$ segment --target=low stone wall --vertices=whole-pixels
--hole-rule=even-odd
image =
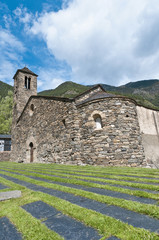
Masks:
[[[10,161],[11,153],[11,151],[2,151],[4,152],[0,152],[0,162],[5,161]]]

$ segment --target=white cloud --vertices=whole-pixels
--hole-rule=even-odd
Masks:
[[[0,29],[0,45],[1,49],[5,49],[5,52],[14,50],[15,49],[19,52],[24,51],[25,49],[22,43],[12,34],[8,31],[4,29]]]
[[[0,80],[8,82],[10,85],[12,82],[11,75],[12,77],[15,73],[15,69],[17,69],[21,64],[22,58],[21,54],[24,53],[25,49],[23,45],[15,36],[10,33],[10,31],[0,28],[0,64]]]
[[[14,24],[13,20],[12,22],[12,17],[8,14],[6,15],[4,15],[3,18],[6,29],[9,29],[11,24]]]
[[[39,73],[38,82],[38,91],[41,91],[45,89],[45,90],[49,89],[53,89],[57,87],[57,86],[61,84],[65,81],[67,80],[63,77],[68,73],[64,72],[67,70],[56,70],[52,68],[44,68],[46,69],[40,68],[38,72]]]
[[[55,88],[64,82],[64,79],[56,78],[52,79],[51,82],[50,86],[53,90]]]
[[[34,15],[30,12],[28,10],[25,6],[24,8],[22,4],[21,6],[16,8],[13,12],[14,16],[14,18],[19,20],[20,23],[24,24],[24,31],[27,32],[28,32],[29,27],[30,29],[30,24],[31,24],[34,18]]]
[[[151,78],[159,76],[158,62],[159,58],[159,47],[158,43],[159,37],[159,32],[158,28],[159,22],[159,6],[157,0],[129,0],[100,0],[96,1],[88,0],[74,0],[70,1],[64,1],[63,9],[57,12],[46,12],[36,19],[30,31],[34,34],[42,37],[45,41],[49,50],[57,59],[64,60],[71,66],[73,75],[73,80],[80,82],[91,83],[104,82],[108,84],[116,85],[127,80],[137,80],[147,78]]]

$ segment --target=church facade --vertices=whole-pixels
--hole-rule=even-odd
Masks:
[[[25,67],[18,70],[14,76],[14,99],[12,133],[12,148],[11,161],[17,161],[47,163],[74,164],[78,165],[88,164],[92,165],[137,166],[147,166],[147,165],[159,167],[159,112],[154,110],[138,106],[136,102],[132,99],[107,93],[100,85],[98,85],[72,99],[59,97],[48,97],[37,95],[37,75]]]

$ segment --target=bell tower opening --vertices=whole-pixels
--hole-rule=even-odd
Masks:
[[[30,89],[31,83],[31,78],[29,76],[29,79],[26,75],[25,78],[25,87],[26,89]]]

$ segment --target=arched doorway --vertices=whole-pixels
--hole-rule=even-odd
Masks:
[[[33,151],[34,151],[33,147],[33,143],[31,141],[29,145],[30,149],[30,162],[33,162],[34,158],[34,156]]]

